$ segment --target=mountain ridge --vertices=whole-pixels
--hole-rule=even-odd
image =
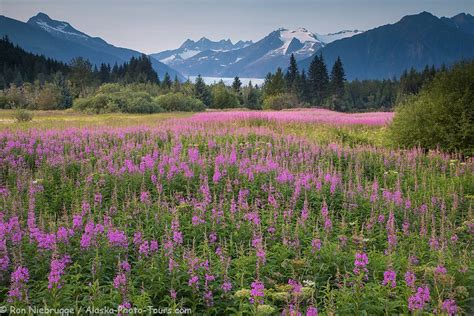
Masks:
[[[98,37],[92,37],[74,28],[68,22],[53,20],[46,14],[41,12],[32,17],[26,22],[19,21],[2,15],[0,15],[0,36],[8,36],[11,41],[29,52],[41,55],[61,61],[66,62],[70,62],[73,58],[81,56],[89,60],[96,65],[106,63],[112,66],[116,63],[121,64],[129,61],[131,57],[136,57],[143,54],[134,50],[115,46]],[[152,66],[162,79],[166,72],[183,80],[185,79],[179,72],[151,57]]]

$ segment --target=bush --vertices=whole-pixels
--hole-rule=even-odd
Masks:
[[[158,103],[164,110],[169,111],[191,111],[196,112],[205,110],[205,106],[203,102],[197,99],[187,96],[186,96],[181,93],[170,93],[157,97],[156,99]]]
[[[297,98],[295,95],[286,93],[284,94],[272,95],[265,97],[263,104],[263,109],[280,110],[290,108],[298,107],[299,103]]]
[[[240,103],[238,98],[235,94],[231,92],[222,84],[218,84],[213,88],[212,93],[212,108],[220,109],[229,108],[235,108],[240,106]]]
[[[417,96],[412,96],[400,104],[396,109],[396,113],[390,128],[390,135],[395,144],[404,147],[420,146],[426,149],[434,149],[438,147],[446,151],[460,151],[468,155],[473,155],[474,133],[474,62],[458,64],[448,71],[438,73],[432,82],[423,88]]]
[[[16,111],[15,109],[14,117],[16,121],[20,123],[23,122],[27,122],[32,120],[33,118],[33,114],[30,112],[24,109],[17,109]]]
[[[40,89],[35,101],[36,108],[40,110],[52,110],[57,109],[60,105],[61,101],[61,92],[58,87],[51,84],[49,84],[44,87]]]

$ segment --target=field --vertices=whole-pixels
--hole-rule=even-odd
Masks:
[[[73,308],[76,315],[92,308],[114,314],[190,313],[194,314],[295,315],[467,314],[474,313],[473,233],[474,162],[472,158],[419,149],[401,150],[390,147],[386,130],[393,113],[342,114],[323,110],[269,112],[207,112],[196,114],[123,115],[119,114],[88,116],[70,112],[37,112],[32,122],[15,123],[8,111],[0,112],[0,303],[9,307]]]

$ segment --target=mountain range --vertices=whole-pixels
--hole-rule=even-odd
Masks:
[[[351,31],[347,30],[335,33],[321,35],[309,32],[306,28],[300,28],[293,30],[285,28],[281,28],[272,32],[260,40],[254,43],[250,41],[239,41],[234,45],[229,40],[214,42],[202,37],[197,43],[188,39],[177,49],[151,55],[186,75],[194,76],[198,74],[210,77],[231,77],[236,76],[262,78],[269,72],[273,72],[279,67],[286,67],[291,53],[295,56],[298,61],[310,56],[328,43],[362,33],[358,30]]]
[[[92,37],[76,29],[67,22],[54,20],[44,13],[39,13],[35,16],[30,18],[26,23],[13,19],[4,16],[0,16],[0,37],[8,36],[11,42],[18,45],[27,51],[65,62],[69,62],[75,57],[81,56],[90,60],[92,64],[99,65],[102,63],[107,63],[113,66],[115,63],[122,64],[129,61],[131,57],[143,54],[135,50],[113,46],[102,39],[98,37]],[[182,75],[167,65],[151,57],[152,66],[162,79],[167,71],[172,77],[177,76],[181,79],[185,79]]]
[[[177,49],[169,50],[149,55],[153,66],[161,79],[166,72],[183,80],[185,76],[234,77],[264,78],[268,72],[275,72],[278,67],[287,69],[291,53],[296,57],[299,68],[308,70],[310,63],[316,54],[322,54],[329,69],[338,57],[342,59],[347,79],[377,79],[397,77],[406,69],[413,67],[418,70],[428,65],[449,65],[459,60],[474,58],[474,18],[471,14],[461,13],[450,18],[444,17],[439,18],[427,12],[405,16],[400,21],[364,31],[356,30],[344,30],[336,33],[324,34],[313,33],[302,27],[295,29],[281,28],[273,31],[263,38],[255,42],[242,40],[234,43],[230,39],[214,41],[204,37],[196,41],[188,39]],[[141,53],[135,50],[113,46],[100,38],[91,36],[76,29],[67,22],[54,20],[44,13],[39,13],[25,23],[0,15],[0,36],[8,36],[10,40],[27,51],[66,62],[77,56],[82,56],[97,65],[101,63],[120,64]]]
[[[406,16],[396,23],[381,26],[351,37],[335,41],[320,49],[316,54],[322,54],[329,68],[339,56],[344,64],[347,79],[377,79],[397,77],[406,69],[413,67],[419,70],[428,65],[441,66],[442,64],[449,65],[457,61],[474,58],[474,16],[462,13],[450,18],[439,18],[427,12],[423,12],[419,14]],[[308,69],[310,63],[314,56],[310,57],[299,62],[299,68]]]

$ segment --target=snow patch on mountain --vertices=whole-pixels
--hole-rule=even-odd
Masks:
[[[317,34],[317,36],[320,40],[326,44],[345,38],[346,38],[363,33],[365,31],[357,30],[344,30],[335,33],[321,34]]]

